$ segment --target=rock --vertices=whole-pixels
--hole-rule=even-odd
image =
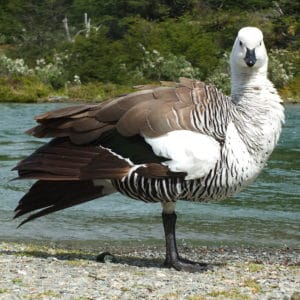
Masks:
[[[111,254],[108,252],[104,252],[100,254],[96,257],[96,261],[99,262],[103,263],[112,262],[116,262],[116,257]]]
[[[300,300],[300,292],[297,291],[293,293],[291,297],[291,300]]]

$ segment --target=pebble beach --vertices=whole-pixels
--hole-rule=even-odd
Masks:
[[[215,299],[269,299],[300,300],[300,250],[287,248],[277,249],[272,248],[224,247],[195,247],[181,246],[180,251],[186,257],[193,260],[210,263],[210,270],[202,273],[188,273],[164,268],[162,264],[164,256],[164,248],[156,246],[146,246],[138,243],[135,246],[100,244],[97,250],[83,247],[64,247],[54,244],[38,244],[15,242],[0,242],[0,299],[70,299],[81,300],[104,299],[185,299],[192,300]],[[108,250],[112,255],[103,263],[96,261],[97,255]]]

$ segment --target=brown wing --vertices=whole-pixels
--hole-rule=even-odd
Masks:
[[[14,170],[18,170],[20,178],[35,178],[45,180],[79,180],[106,179],[120,179],[127,175],[134,164],[145,165],[138,170],[140,174],[157,177],[166,176],[184,176],[184,174],[172,173],[164,166],[159,163],[167,159],[156,156],[149,145],[144,141],[143,137],[156,137],[174,130],[190,130],[204,133],[210,135],[219,140],[225,137],[225,131],[220,130],[219,124],[214,124],[215,120],[224,125],[227,121],[214,113],[223,108],[227,98],[211,86],[207,86],[203,82],[182,78],[179,84],[138,91],[97,105],[79,105],[48,112],[36,117],[38,125],[27,132],[37,137],[54,137],[55,139],[18,164]]]
[[[225,101],[226,103],[227,98],[217,91],[215,87],[205,85],[203,82],[182,78],[179,84],[168,87],[164,86],[136,92],[96,105],[83,105],[65,108],[49,112],[37,117],[36,121],[40,124],[27,132],[37,137],[63,137],[68,136],[73,143],[81,145],[89,143],[99,138],[102,133],[110,129],[115,128],[124,136],[132,136],[138,134],[149,137],[155,137],[166,133],[170,131],[183,129],[214,134],[213,131],[208,128],[202,130],[201,125],[195,123],[193,114],[202,115],[204,118],[207,110],[212,110],[211,107],[216,106]]]
[[[105,179],[120,179],[125,176],[126,176],[133,164],[128,160],[120,158],[119,156],[100,146],[90,145],[74,145],[66,138],[57,138],[46,144],[37,150],[31,155],[20,162],[13,170],[18,170],[20,178],[25,179],[37,179],[57,181],[65,180],[74,181],[82,180]]]

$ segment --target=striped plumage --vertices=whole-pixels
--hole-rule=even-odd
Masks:
[[[260,30],[248,27],[241,30],[235,42],[231,56],[232,90],[232,97],[225,96],[213,86],[207,85],[200,81],[182,78],[179,83],[136,92],[96,105],[83,105],[65,108],[46,113],[36,118],[38,125],[27,132],[37,137],[53,137],[54,139],[18,164],[19,179],[33,178],[38,180],[21,200],[16,210],[16,218],[28,212],[36,211],[21,224],[46,214],[109,194],[117,190],[130,197],[148,202],[161,202],[163,206],[163,217],[167,248],[166,265],[180,270],[197,271],[204,269],[202,265],[179,259],[175,239],[175,204],[176,200],[201,201],[220,200],[230,196],[253,181],[260,172],[278,140],[284,116],[281,101],[271,82],[267,78],[267,57]]]

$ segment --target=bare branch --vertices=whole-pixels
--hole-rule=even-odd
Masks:
[[[71,36],[70,33],[68,24],[68,20],[66,16],[63,20],[64,27],[66,32],[67,40],[68,42],[72,42]]]

